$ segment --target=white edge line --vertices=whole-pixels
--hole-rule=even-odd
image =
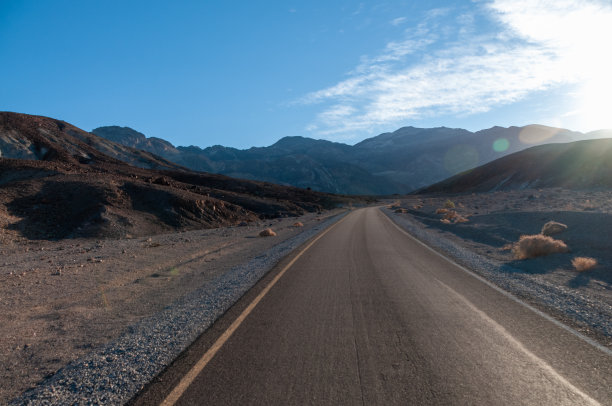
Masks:
[[[476,279],[510,299],[535,313],[550,322],[575,336],[601,351],[607,355],[612,357],[612,350],[584,335],[556,319],[521,300],[512,294],[496,285],[490,281],[461,265],[445,255],[437,251],[414,236],[406,231],[397,224],[385,213],[379,207],[379,209],[386,219],[401,232],[432,252]]]
[[[197,377],[245,320],[259,303],[301,256],[313,246],[318,241],[330,231],[347,218],[350,212],[320,232],[311,239],[304,248],[295,255],[274,277],[258,294],[214,342],[174,387],[170,393],[166,396],[160,404],[162,406],[174,406]]]
[[[487,314],[471,302],[465,297],[437,278],[435,278],[437,282],[454,295],[483,320],[491,325],[493,329],[518,350],[522,352],[542,369],[547,372],[560,382],[562,386],[571,391],[585,400],[592,405],[601,405],[598,401],[593,398],[569,381],[545,361],[526,348],[525,345],[518,340],[500,324]]]

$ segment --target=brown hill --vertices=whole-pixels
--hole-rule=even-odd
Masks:
[[[532,188],[559,187],[577,190],[599,190],[612,188],[612,138],[588,140],[558,144],[548,144],[530,148],[526,150],[512,154],[440,182],[418,191],[422,193],[450,193],[483,192],[502,190],[512,190]]]
[[[338,196],[264,183],[235,179],[224,176],[190,171],[149,153],[120,145],[93,135],[67,123],[49,118],[22,114],[2,112],[0,118],[0,241],[20,235],[32,239],[84,237],[108,237],[137,236],[179,230],[234,225],[262,218],[299,215],[307,211],[317,211],[340,205],[347,200]],[[128,165],[123,160],[139,166]]]
[[[0,157],[20,159],[52,161],[59,161],[67,163],[117,163],[121,161],[139,167],[153,169],[183,169],[183,167],[151,153],[119,144],[82,130],[66,122],[45,117],[16,113],[0,112]]]

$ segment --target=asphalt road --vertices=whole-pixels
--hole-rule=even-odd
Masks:
[[[376,207],[353,212],[327,232],[294,262],[226,340],[222,334],[265,288],[283,265],[264,279],[137,399],[134,404],[159,404],[221,336],[222,345],[193,381],[178,392],[179,405],[481,405],[567,405],[612,404],[612,357],[561,326],[541,316],[427,248],[400,230]]]

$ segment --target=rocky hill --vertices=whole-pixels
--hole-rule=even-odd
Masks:
[[[353,146],[337,143],[300,137],[286,137],[271,146],[241,150],[218,145],[202,149],[198,147],[175,147],[165,141],[155,138],[147,138],[131,129],[123,127],[103,127],[94,129],[93,133],[126,145],[147,150],[191,169],[223,174],[234,177],[266,181],[322,191],[347,194],[381,194],[404,193],[432,184],[453,175],[531,146],[547,143],[566,142],[589,138],[589,135],[562,129],[536,125],[521,127],[495,127],[477,132],[443,127],[428,129],[424,128],[406,127],[365,140]]]
[[[349,200],[342,197],[274,184],[235,179],[224,176],[191,171],[148,152],[127,147],[84,131],[65,122],[45,117],[14,113],[0,112],[0,240],[20,236],[28,238],[115,237],[144,235],[180,230],[235,225],[263,218],[298,215],[308,211],[317,211],[338,206]]]
[[[611,138],[586,140],[568,143],[542,145],[527,149],[501,158],[423,189],[422,193],[452,193],[485,192],[500,190],[512,190],[533,188],[559,187],[577,190],[593,190],[612,189],[612,131],[599,133],[602,135],[607,135]]]

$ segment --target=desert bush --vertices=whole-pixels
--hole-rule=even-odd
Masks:
[[[516,259],[525,259],[534,258],[539,256],[543,256],[555,253],[559,253],[568,252],[569,250],[566,244],[562,241],[554,239],[548,236],[538,234],[536,235],[525,235],[521,236],[518,242],[514,244],[512,251]]]
[[[596,259],[588,257],[576,257],[571,261],[573,266],[577,271],[581,272],[589,270],[593,268],[598,264]]]
[[[449,198],[444,204],[444,208],[450,209],[454,209],[455,208],[455,204]]]
[[[443,218],[449,220],[453,220],[458,216],[456,212],[453,210],[449,210],[444,214]]]
[[[457,215],[454,220],[456,224],[457,223],[465,223],[469,222],[469,219],[466,217],[459,215]]]
[[[299,222],[295,222],[293,225],[293,227],[303,227],[304,225],[303,223],[298,221]]]
[[[436,210],[435,214],[446,214],[448,211],[448,209],[442,208]]]
[[[422,208],[424,206],[421,204],[415,204],[414,206],[413,204],[413,209],[416,210],[418,210]]]
[[[400,201],[397,200],[392,203],[390,203],[387,207],[390,209],[396,209],[400,207]]]
[[[259,233],[259,236],[264,237],[272,236],[276,236],[277,235],[272,229],[268,228],[266,229],[265,229]]]
[[[566,230],[568,227],[564,224],[553,221],[549,221],[542,227],[541,234],[547,236],[558,234]]]
[[[440,220],[442,223],[447,224],[451,224],[450,220],[444,218]]]

